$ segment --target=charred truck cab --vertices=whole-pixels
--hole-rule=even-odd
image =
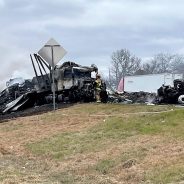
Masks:
[[[81,101],[94,101],[94,85],[95,79],[91,77],[91,73],[93,72],[97,72],[97,70],[98,70],[96,66],[87,67],[83,66],[81,66],[73,62],[66,62],[61,65],[62,66],[57,66],[55,70],[55,74],[54,78],[55,80],[56,92],[58,95],[58,99],[59,101],[63,101],[68,100],[72,102]]]
[[[56,94],[56,101],[61,102],[69,101],[70,102],[88,102],[95,101],[95,78],[92,77],[92,72],[98,73],[98,69],[96,65],[92,64],[90,67],[86,66],[82,66],[73,62],[67,61],[69,62],[65,62],[61,65],[56,65],[54,72],[54,83]],[[35,89],[37,89],[37,91],[41,93],[45,93],[45,97],[47,102],[52,99],[51,88],[52,84],[51,79],[52,79],[51,72],[48,74],[43,75],[43,72],[39,71],[41,75],[38,76],[37,72],[34,65],[33,59],[31,58],[32,59],[33,67],[35,71],[35,75],[34,79]],[[42,66],[44,71],[46,70],[43,66],[45,62],[39,55],[35,54],[34,53],[34,57],[38,65]],[[102,92],[102,102],[106,102],[107,100],[107,96],[106,87],[105,83],[103,83]],[[48,67],[47,65],[47,69],[51,70],[49,65]]]

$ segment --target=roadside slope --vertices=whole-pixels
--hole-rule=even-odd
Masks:
[[[175,109],[171,106],[157,106],[106,104],[97,104],[79,104],[66,108],[60,109],[55,112],[48,112],[38,115],[17,118],[0,124],[0,154],[0,170],[1,174],[0,179],[1,183],[15,182],[16,183],[116,183],[165,183],[180,182],[184,180],[184,149],[183,136],[184,128],[183,109]]]

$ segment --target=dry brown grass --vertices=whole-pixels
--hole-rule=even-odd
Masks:
[[[50,112],[40,115],[19,118],[6,122],[0,124],[0,182],[3,183],[93,183],[136,183],[178,183],[184,181],[184,145],[182,133],[182,126],[184,122],[182,119],[183,110],[175,110],[172,112],[151,115],[149,114],[137,114],[139,112],[158,112],[173,109],[171,106],[133,106],[106,104],[80,104],[69,108],[57,110],[56,112]],[[106,116],[114,114],[123,115],[119,118]],[[136,112],[135,115],[125,115],[123,114]]]

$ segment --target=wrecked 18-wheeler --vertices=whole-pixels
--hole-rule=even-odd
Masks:
[[[18,79],[10,80],[7,84],[7,88],[0,93],[0,109],[1,113],[13,112],[19,110],[27,108],[52,102],[53,97],[52,94],[52,77],[51,66],[46,63],[38,54],[34,54],[33,57],[30,55],[35,75],[32,80],[28,80]],[[77,102],[81,101],[86,102],[90,102],[95,100],[95,78],[91,77],[93,72],[97,73],[98,69],[94,64],[89,67],[79,65],[73,62],[66,62],[61,65],[56,65],[54,69],[54,85],[56,93],[56,102]],[[106,102],[107,100],[106,86],[105,83],[102,83],[102,87],[101,94],[102,102]]]
[[[10,79],[7,83],[7,88],[0,93],[0,113],[2,114],[16,111],[25,109],[29,107],[39,106],[45,104],[51,103],[53,99],[52,89],[53,85],[56,93],[55,99],[57,103],[72,102],[90,102],[95,101],[95,78],[92,78],[92,73],[98,73],[98,69],[94,64],[89,67],[80,65],[73,62],[66,62],[61,65],[56,65],[54,69],[53,75],[51,71],[51,66],[44,61],[38,54],[33,54],[35,55],[30,55],[35,75],[34,79],[26,80],[20,78]],[[150,103],[150,102],[158,104],[163,103],[177,103],[184,104],[184,81],[179,79],[174,81],[174,87],[162,85],[158,90],[157,95],[150,93],[141,92],[133,93],[129,93],[125,92],[121,94],[115,93],[107,95],[105,83],[102,83],[101,96],[101,102],[121,103],[125,104],[130,103]],[[52,80],[54,77],[54,85]]]

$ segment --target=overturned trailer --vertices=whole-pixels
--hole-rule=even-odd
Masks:
[[[94,64],[89,67],[80,65],[73,62],[66,62],[59,66],[57,64],[54,69],[54,73],[51,72],[51,66],[46,63],[38,54],[33,54],[35,55],[30,55],[31,60],[35,74],[32,80],[26,80],[22,83],[18,82],[13,83],[11,86],[7,86],[7,88],[0,93],[0,113],[6,113],[24,109],[28,107],[31,107],[48,103],[51,103],[53,98],[52,93],[52,87],[54,86],[56,93],[55,98],[56,102],[90,102],[95,100],[95,78],[92,78],[91,72],[98,72],[98,69]],[[101,94],[103,103],[107,100],[106,86],[104,82],[102,85],[102,90]],[[54,78],[54,85],[51,79]]]

